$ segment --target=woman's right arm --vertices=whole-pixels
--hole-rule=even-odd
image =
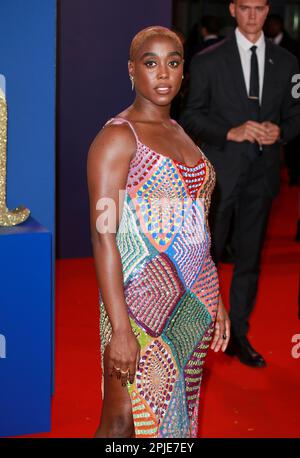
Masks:
[[[109,370],[112,371],[114,367],[125,371],[129,370],[130,376],[129,381],[133,381],[139,359],[139,345],[132,331],[129,319],[124,293],[124,285],[121,258],[116,242],[116,233],[121,215],[119,208],[123,206],[122,193],[118,192],[125,190],[130,163],[136,148],[136,143],[134,137],[126,125],[112,125],[104,128],[97,136],[90,147],[87,164],[87,173],[90,207],[90,216],[91,236],[97,279],[103,302],[110,320],[112,328],[112,336],[109,347]]]

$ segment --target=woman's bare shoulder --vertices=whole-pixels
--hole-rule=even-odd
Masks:
[[[124,158],[128,156],[128,159],[133,156],[136,150],[136,141],[133,132],[127,123],[112,123],[107,124],[100,129],[90,146],[89,153],[89,157],[99,156],[104,157],[108,154],[113,160],[116,156]]]

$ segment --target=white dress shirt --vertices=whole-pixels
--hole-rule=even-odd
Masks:
[[[240,32],[239,28],[236,28],[235,33],[243,70],[244,76],[247,92],[249,95],[250,85],[251,63],[251,58],[252,54],[251,47],[255,45],[257,48],[256,52],[258,60],[259,72],[260,105],[261,104],[262,98],[264,77],[265,63],[265,50],[266,46],[265,41],[265,37],[263,31],[257,42],[253,43],[250,41]]]

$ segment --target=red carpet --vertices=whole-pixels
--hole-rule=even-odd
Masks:
[[[251,319],[250,341],[267,358],[268,367],[261,369],[252,369],[225,355],[209,352],[201,396],[202,398],[199,437],[240,438],[283,438],[300,437],[300,398],[299,394],[300,380],[300,359],[292,358],[292,336],[300,333],[300,322],[298,318],[298,298],[300,245],[294,242],[298,209],[299,188],[288,188],[284,181],[280,195],[274,204],[263,256],[262,272],[257,304]],[[53,402],[52,432],[30,437],[92,437],[99,421],[100,405],[100,364],[97,289],[92,259],[57,261],[56,336],[56,387]],[[223,265],[220,272],[221,282],[224,299],[228,304],[228,287],[232,270],[230,265]]]

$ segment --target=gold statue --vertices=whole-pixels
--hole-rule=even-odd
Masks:
[[[5,82],[4,77],[0,75],[0,226],[14,226],[22,223],[28,218],[30,214],[30,210],[21,205],[13,210],[9,210],[6,205],[6,169],[7,147],[7,105],[4,91],[1,88],[2,85],[4,90],[4,84],[1,83]]]

